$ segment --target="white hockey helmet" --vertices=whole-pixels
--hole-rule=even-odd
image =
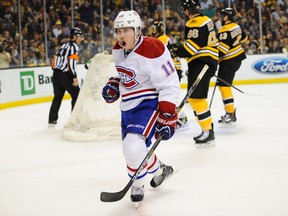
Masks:
[[[133,27],[136,33],[138,28],[141,28],[141,19],[139,15],[136,11],[132,10],[128,11],[121,11],[117,16],[114,21],[114,37],[117,37],[117,28],[128,27]]]

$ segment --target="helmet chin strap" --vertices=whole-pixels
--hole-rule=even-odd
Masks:
[[[131,49],[133,49],[137,44],[139,40],[141,34],[140,29],[137,35],[136,31],[137,31],[135,27],[135,38],[133,46]]]

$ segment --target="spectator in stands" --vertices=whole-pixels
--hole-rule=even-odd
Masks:
[[[96,46],[95,41],[92,40],[92,36],[89,32],[88,34],[85,34],[85,39],[82,43],[83,47],[83,52],[81,56],[83,59],[83,63],[87,63],[87,61],[97,53],[98,53],[98,50]]]
[[[74,27],[75,26],[79,26],[79,28],[86,32],[85,30],[88,28],[89,24],[85,22],[80,20],[80,15],[79,14],[75,15]]]
[[[247,43],[248,45],[248,54],[257,54],[259,44],[257,40],[256,40],[254,35],[252,34],[251,33],[248,37]]]
[[[104,31],[102,32],[104,32],[104,36],[105,38],[110,36],[113,35],[113,24],[114,24],[113,20],[109,20],[108,23],[108,25],[104,27]]]
[[[70,39],[70,35],[68,29],[67,30],[66,26],[62,26],[61,29],[61,34],[59,34],[57,38],[58,42],[59,47],[60,46],[65,43],[69,41]]]
[[[10,66],[12,67],[15,67],[20,66],[21,63],[20,58],[18,54],[18,51],[13,47],[16,45],[12,46],[7,50],[12,51],[10,52],[11,58]]]
[[[32,39],[34,35],[35,32],[39,32],[37,33],[41,34],[43,33],[42,26],[40,24],[40,18],[39,20],[38,16],[33,16],[32,21],[29,22],[27,26],[28,34],[28,39]]]
[[[276,40],[272,42],[270,42],[270,43],[268,47],[269,47],[268,53],[282,53],[282,48],[279,43],[280,42]]]
[[[82,3],[81,5],[78,10],[78,11],[80,15],[80,20],[85,23],[88,23],[89,25],[93,25],[94,21],[94,12],[93,5],[91,5],[90,1],[86,0],[85,0],[83,5]]]
[[[38,61],[38,65],[36,66],[44,66],[49,64],[49,60],[46,60],[46,56],[45,52],[41,51],[37,53],[38,57],[37,55]]]
[[[0,68],[8,68],[10,67],[11,57],[10,53],[5,51],[5,46],[4,48],[3,43],[1,43],[0,46]]]
[[[22,41],[22,49],[28,49],[29,45],[28,41],[25,37]]]
[[[30,47],[28,51],[28,59],[27,66],[36,67],[38,64],[38,60],[36,56],[36,50],[32,47]]]
[[[288,37],[285,37],[282,42],[283,46],[284,49],[285,47],[288,51]],[[288,57],[288,56],[287,55],[287,57]]]
[[[62,32],[62,27],[61,29],[62,25],[62,22],[59,20],[57,20],[55,24],[55,27],[53,29],[53,31],[52,31],[55,37],[58,38],[58,37]]]
[[[57,12],[56,14],[56,10],[55,10],[53,5],[52,4],[49,8],[49,16],[47,16],[47,19],[49,19],[49,23],[54,24],[55,24],[58,18],[59,18]]]
[[[267,54],[269,49],[269,48],[266,44],[266,40],[263,39],[262,45],[263,47],[261,51],[261,46],[258,46],[258,53],[265,54]],[[260,42],[259,43],[260,45]]]
[[[204,10],[209,9],[209,7],[213,5],[212,0],[202,0],[201,3],[201,9]]]
[[[277,23],[282,26],[283,25],[287,24],[288,22],[288,20],[287,15],[286,17],[284,11],[279,11],[279,18]]]

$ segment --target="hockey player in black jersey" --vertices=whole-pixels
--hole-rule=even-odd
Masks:
[[[209,67],[204,76],[197,87],[188,100],[189,103],[193,109],[196,118],[202,130],[200,134],[194,138],[196,145],[201,147],[214,144],[215,135],[214,135],[211,112],[208,105],[207,98],[210,80],[215,74],[218,62],[218,48],[217,50],[218,41],[212,20],[208,17],[200,13],[200,4],[199,0],[184,0],[182,4],[182,8],[187,20],[185,28],[185,42],[181,45],[177,44],[169,48],[176,54],[176,55],[187,59],[188,67],[188,90],[192,85],[206,63]]]
[[[234,106],[234,99],[231,86],[235,76],[236,71],[240,68],[242,60],[244,60],[246,57],[244,50],[241,45],[243,43],[247,40],[247,35],[243,32],[238,24],[234,22],[235,13],[234,9],[230,8],[226,8],[221,11],[221,16],[222,26],[219,30],[217,36],[219,40],[219,66],[218,75],[221,79],[226,81],[226,84],[217,79],[217,85],[221,93],[223,103],[226,114],[217,122],[222,123],[227,123],[236,122],[236,110]]]

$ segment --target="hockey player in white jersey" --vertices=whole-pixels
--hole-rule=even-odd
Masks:
[[[118,74],[108,80],[107,84],[103,88],[102,96],[108,103],[112,103],[118,99],[121,94],[121,101],[120,105],[123,153],[126,161],[128,174],[131,178],[147,154],[153,136],[157,137],[160,133],[166,141],[173,136],[176,126],[177,119],[176,106],[180,92],[179,79],[168,49],[161,41],[151,37],[145,37],[141,35],[141,20],[139,14],[133,10],[129,11],[121,11],[114,20],[114,36],[117,40],[112,52]],[[144,185],[146,174],[153,174],[154,176],[150,182],[151,187],[158,187],[167,177],[173,173],[173,168],[162,163],[154,152],[145,167],[134,182],[131,188],[131,202],[137,202],[142,201],[144,197]]]
[[[151,36],[158,39],[164,43],[168,48],[171,43],[172,43],[171,38],[166,34],[165,33],[165,27],[163,22],[159,21],[154,21],[149,29],[150,33]],[[182,72],[181,57],[180,59],[177,55],[176,57],[172,51],[171,56],[178,75],[179,81],[180,82],[181,81],[183,70]],[[182,128],[184,128],[188,126],[188,120],[187,116],[183,110],[179,113],[177,123],[177,129]]]

